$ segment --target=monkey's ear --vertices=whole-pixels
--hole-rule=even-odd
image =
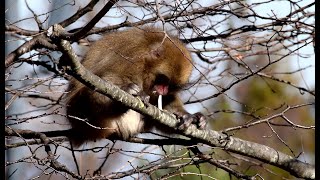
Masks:
[[[164,50],[165,52],[165,50],[162,44],[160,43],[155,43],[151,45],[150,46],[150,50],[151,48],[150,55],[152,59],[156,59],[159,58],[165,54]]]

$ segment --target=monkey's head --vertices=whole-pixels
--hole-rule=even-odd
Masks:
[[[149,50],[148,57],[145,64],[145,69],[150,70],[145,74],[144,91],[146,92],[152,97],[154,98],[160,95],[166,96],[167,95],[175,94],[181,90],[185,85],[188,81],[191,74],[192,68],[192,60],[189,52],[183,44],[177,38],[171,37],[163,37],[163,32],[159,39],[155,39],[153,44],[149,45]]]

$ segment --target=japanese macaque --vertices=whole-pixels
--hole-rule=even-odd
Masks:
[[[184,45],[176,37],[170,36],[159,29],[149,27],[147,28],[133,28],[129,30],[111,33],[94,43],[90,48],[83,60],[82,63],[86,68],[103,79],[108,81],[135,96],[141,96],[150,103],[157,106],[159,94],[162,96],[162,103],[164,109],[175,114],[183,122],[179,125],[187,126],[191,123],[197,124],[199,128],[204,128],[205,124],[205,119],[203,115],[199,113],[191,115],[183,108],[183,104],[178,96],[179,91],[187,84],[193,67],[190,54]],[[69,138],[76,147],[87,141],[92,141],[105,138],[114,139],[127,139],[139,133],[148,131],[153,127],[160,128],[160,130],[168,133],[172,133],[168,128],[152,119],[144,117],[140,114],[112,100],[107,97],[88,88],[77,80],[72,79],[69,88],[70,93],[67,96],[67,111],[68,119],[72,127],[72,132]],[[78,118],[88,121],[91,126]]]

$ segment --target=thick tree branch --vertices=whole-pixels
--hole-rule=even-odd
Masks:
[[[19,56],[20,56],[28,52],[37,48],[44,47],[54,50],[56,49],[56,47],[55,45],[50,43],[50,41],[47,37],[42,34],[41,34],[26,42],[18,48],[12,52],[6,57],[5,62],[5,68],[9,67],[11,65],[16,61],[18,60]]]
[[[193,125],[180,132],[180,133],[188,137],[192,138],[198,142],[207,144],[213,146],[222,148],[228,151],[251,157],[284,169],[291,173],[291,174],[300,178],[315,179],[315,167],[309,164],[302,162],[291,156],[285,154],[267,146],[233,137],[231,137],[217,131],[209,130],[199,130]],[[84,67],[79,61],[69,42],[65,40],[61,40],[59,45],[63,54],[68,58],[69,66],[68,72],[78,80],[95,91],[105,95],[114,100],[120,102],[124,105],[144,115],[149,116],[158,121],[172,128],[177,126],[178,121],[175,116],[165,111],[162,111],[150,104],[144,104],[140,99],[136,98],[117,87],[93,74]],[[58,36],[63,29],[61,28],[53,28],[58,31],[53,33]]]
[[[107,13],[118,0],[109,0],[107,4],[97,13],[95,17],[94,17],[83,27],[74,33],[61,32],[60,36],[64,38],[64,39],[73,40],[77,40],[87,35],[87,34],[102,17]],[[72,18],[76,18],[76,15],[75,17]]]
[[[92,20],[90,20],[88,24],[82,28],[81,29],[81,30],[73,34],[74,35],[70,38],[72,39],[79,39],[84,36],[85,36],[87,32],[91,30],[98,21],[105,15],[118,0],[109,0],[107,4],[102,8]]]
[[[26,36],[34,36],[40,33],[37,31],[26,30],[21,28],[14,25],[5,25],[5,33],[10,34],[16,34]]]
[[[5,61],[5,65],[6,69],[8,67],[16,61],[17,61],[18,57],[30,51],[40,47],[45,47],[49,49],[55,50],[57,48],[52,44],[51,44],[48,38],[42,34],[39,34],[29,41],[26,42],[7,56]],[[97,22],[105,15],[118,0],[110,0],[97,14],[88,24],[79,30],[77,32],[73,33],[64,32],[64,33],[60,35],[67,39],[77,40],[86,35],[88,31],[92,29]],[[63,27],[68,25],[75,20],[80,17],[91,9],[97,3],[96,1],[92,1],[81,11],[80,11],[73,16],[66,20],[62,22],[63,26]],[[16,27],[18,26],[10,25],[6,25],[6,31],[11,32],[15,32],[18,34],[31,36],[36,34],[37,33],[33,31],[29,31]]]
[[[92,0],[83,8],[82,8],[79,10],[73,15],[67,19],[60,23],[59,23],[62,27],[66,27],[71,24],[77,21],[77,20],[88,12],[92,11],[94,6],[100,1],[98,0]]]

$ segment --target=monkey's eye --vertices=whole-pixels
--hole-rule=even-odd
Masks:
[[[163,74],[158,74],[156,75],[155,84],[169,84],[170,79],[165,75]]]

